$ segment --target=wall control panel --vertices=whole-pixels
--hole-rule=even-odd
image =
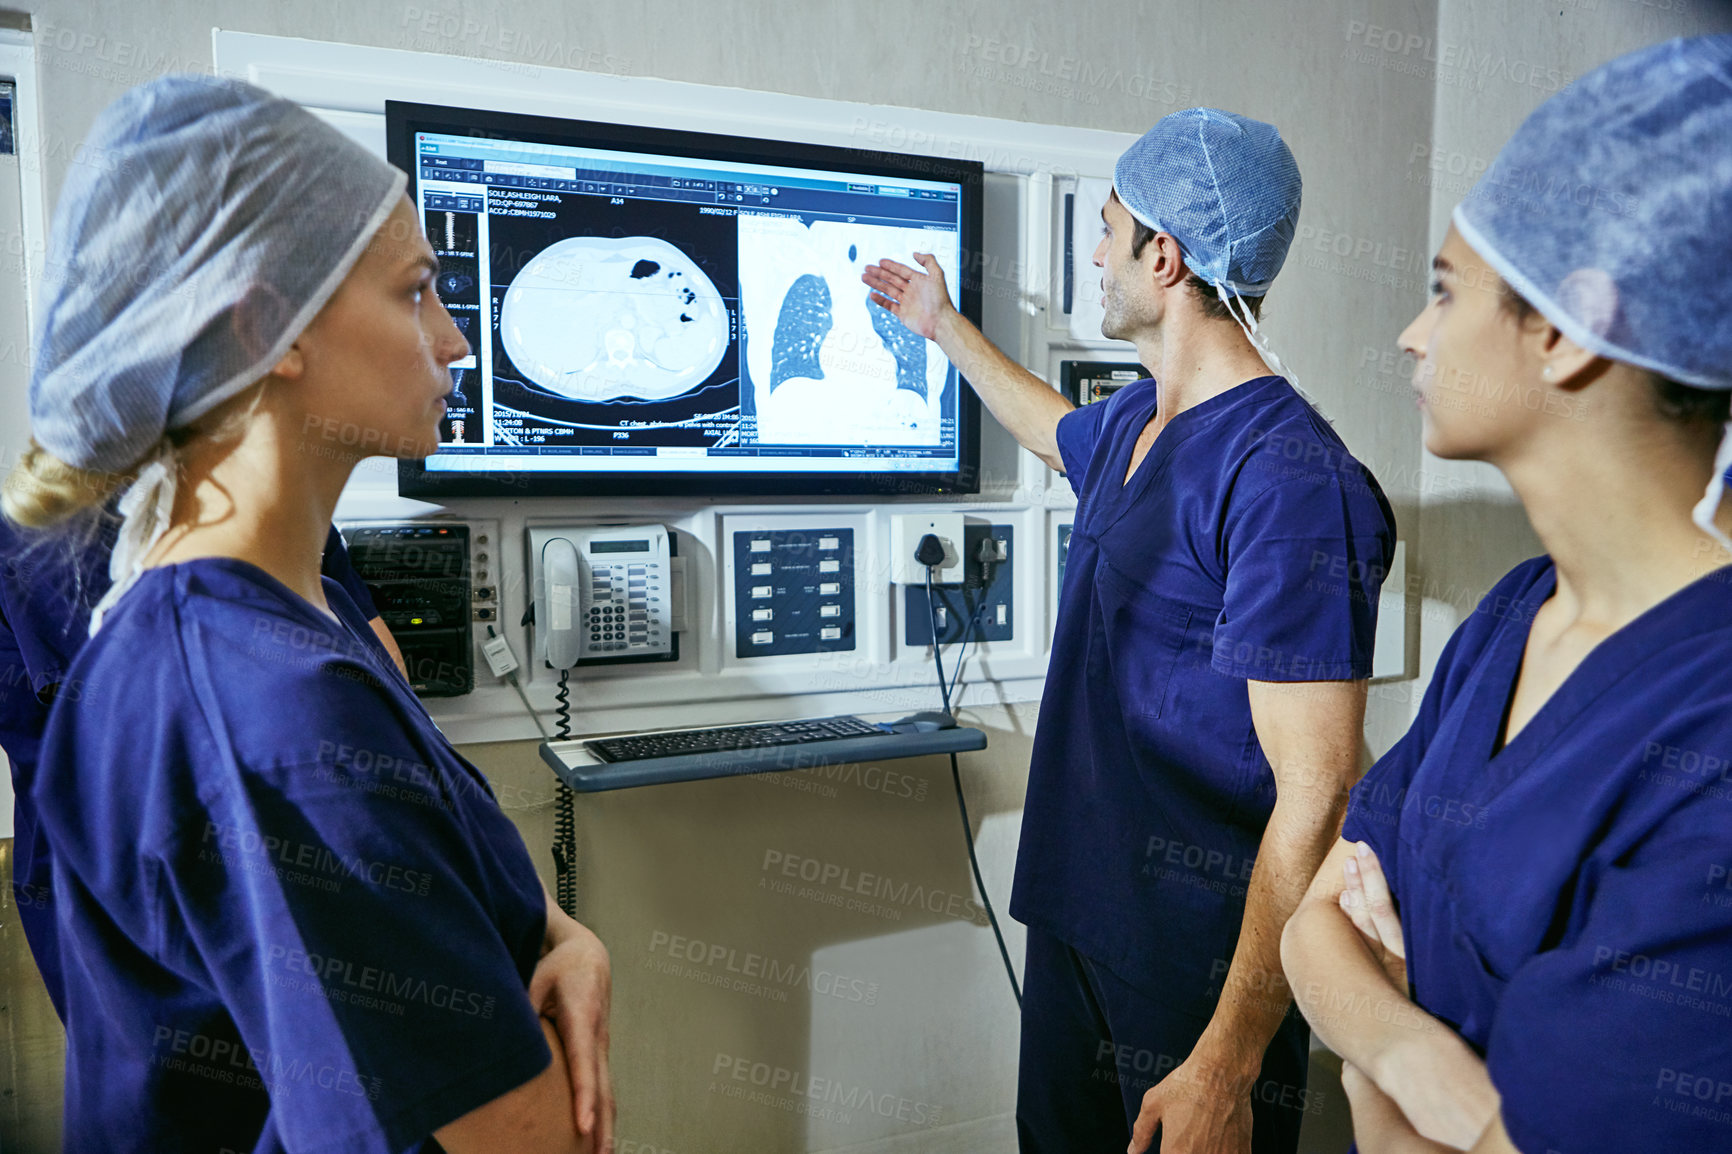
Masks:
[[[855,537],[853,528],[819,527],[791,529],[732,529],[731,553],[734,655],[741,659],[782,655],[850,651],[856,647]]]

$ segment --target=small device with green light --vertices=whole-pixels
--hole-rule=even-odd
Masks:
[[[473,691],[473,621],[477,612],[471,585],[470,525],[454,522],[422,521],[360,525],[343,529],[353,568],[366,584],[381,617],[402,650],[412,688],[422,697],[459,696]]]

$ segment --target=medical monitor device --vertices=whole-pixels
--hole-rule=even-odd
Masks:
[[[388,159],[409,174],[409,192],[441,264],[436,289],[470,344],[472,354],[452,365],[454,388],[436,452],[424,461],[400,462],[400,489],[406,496],[967,493],[979,490],[979,402],[938,348],[870,300],[860,273],[885,256],[913,265],[916,251],[935,256],[961,314],[978,324],[981,301],[971,255],[981,252],[982,166],[977,162],[387,101]]]

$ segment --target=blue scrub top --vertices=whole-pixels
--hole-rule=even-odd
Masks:
[[[1159,386],[1147,379],[1065,416],[1058,425],[1058,446],[1079,499],[1033,752],[1011,913],[1070,944],[1135,986],[1207,1016],[1234,953],[1255,858],[1275,797],[1273,778],[1252,725],[1246,683],[1360,679],[1370,675],[1378,593],[1394,543],[1394,516],[1371,473],[1350,455],[1331,427],[1280,377],[1247,381],[1174,417],[1126,485],[1123,481],[1135,442],[1156,409]]]
[[[67,676],[84,688],[77,700],[61,699],[51,714],[33,797],[50,840],[66,987],[67,1059],[65,1131],[67,1149],[400,1151],[421,1148],[432,1131],[534,1077],[551,1059],[526,991],[545,931],[545,897],[524,845],[479,773],[440,734],[340,587],[327,579],[324,591],[341,625],[248,562],[212,557],[148,570],[81,650]]]
[[[108,560],[114,537],[114,526],[105,523],[92,547],[75,553],[53,540],[34,540],[0,515],[0,745],[9,763],[14,796],[12,886],[19,919],[55,1010],[64,1018],[61,978],[54,926],[51,866],[46,839],[29,798],[49,709],[58,694],[75,698],[80,688],[62,680],[87,636],[90,611],[109,587]]]
[[[46,838],[39,828],[31,798],[37,758],[50,707],[57,694],[76,695],[79,687],[62,685],[65,672],[86,640],[91,611],[110,586],[108,567],[119,521],[104,517],[90,546],[75,551],[52,536],[21,531],[0,515],[0,746],[9,761],[14,797],[13,893],[22,927],[55,1010],[64,1019],[59,955],[51,903],[52,873]],[[343,586],[367,619],[378,616],[365,585],[352,568],[340,533],[333,524],[328,535],[321,570]]]
[[[1510,1137],[1522,1151],[1586,1154],[1732,1150],[1732,714],[1732,570],[1721,570],[1685,588],[1597,645],[1507,746],[1497,748],[1535,614],[1556,588],[1555,566],[1542,556],[1509,572],[1449,640],[1410,732],[1356,786],[1343,836],[1372,845],[1399,904],[1414,999],[1485,1055]]]

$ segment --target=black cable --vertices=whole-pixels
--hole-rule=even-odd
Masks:
[[[1020,986],[1000,927],[979,867],[972,831],[960,778],[959,762],[954,752],[949,757],[968,855],[974,879],[980,893],[982,905],[986,912],[1019,1009],[1022,1003]],[[946,684],[936,621],[935,596],[932,580],[932,570],[929,565],[926,570],[926,586],[935,662],[944,711],[947,716],[952,716],[950,691]],[[976,609],[964,634],[964,653],[970,635],[974,632],[974,620],[980,611]],[[981,606],[986,602],[984,587],[981,594]],[[959,661],[957,671],[959,678],[961,666]]]
[[[556,799],[555,830],[552,851],[556,869],[556,902],[568,916],[576,918],[575,870],[576,862],[576,841],[574,795],[569,785],[560,780],[557,788]],[[569,686],[569,669],[561,671],[556,698],[556,716],[558,720],[558,733],[561,740],[571,740]]]
[[[950,701],[950,692],[946,682],[942,661],[940,640],[937,626],[935,593],[933,583],[932,566],[926,566],[926,587],[932,642],[943,711],[947,717],[953,717]]]
[[[968,646],[976,635],[981,615],[987,605],[986,597],[987,589],[983,586],[980,591],[980,598],[964,629],[963,638],[951,679],[948,696],[951,700],[955,700],[957,688],[960,680]],[[966,609],[966,591],[964,591],[964,606]]]
[[[967,648],[976,635],[982,614],[988,606],[988,595],[991,591],[994,561],[983,555],[978,558],[981,569],[977,594],[978,599],[964,626],[962,640],[947,693],[941,695],[954,702],[965,662]],[[964,610],[968,608],[966,580],[961,588]],[[988,538],[982,542],[982,553],[994,539]],[[929,600],[932,594],[929,584]]]
[[[982,905],[988,917],[1019,1010],[1022,1004],[1020,985],[979,867],[971,826],[961,782],[958,759],[956,753],[950,753],[950,762],[968,855],[975,882],[980,892]]]
[[[958,758],[955,753],[950,753],[950,765],[969,859],[975,883],[980,893],[982,906],[986,912],[1019,1009],[1022,1004],[1021,989],[1000,927],[981,873],[961,782]],[[928,543],[936,544],[936,539],[928,534],[915,554],[915,560],[926,567],[926,588],[934,658],[945,717],[951,717],[951,689],[954,682],[947,683],[942,662],[942,650],[937,625],[935,592],[933,582],[934,557],[929,555]],[[980,610],[985,604],[991,576],[983,558],[982,585],[979,604],[964,630],[962,655],[974,631]],[[960,678],[961,663],[959,659],[956,678]],[[967,607],[965,587],[963,605]]]

